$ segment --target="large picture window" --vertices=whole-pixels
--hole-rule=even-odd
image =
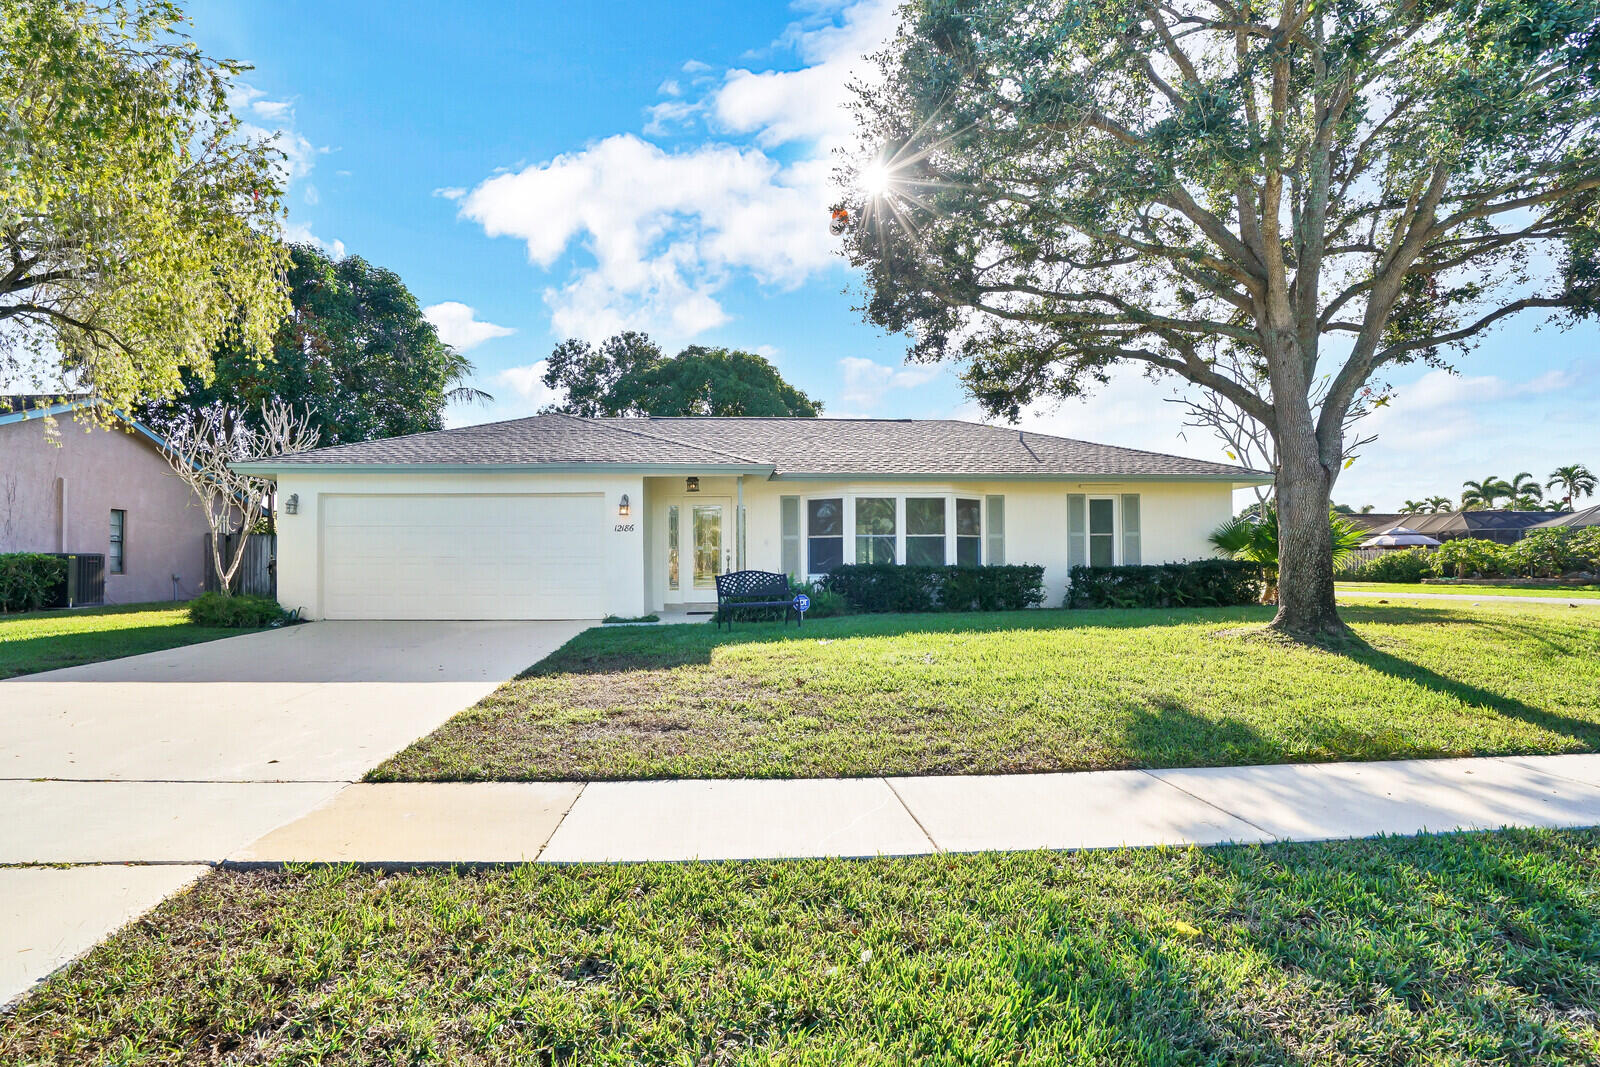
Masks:
[[[979,566],[982,562],[982,501],[978,499],[959,499],[955,500],[956,540],[956,563],[965,566]]]
[[[896,562],[896,499],[892,497],[860,497],[855,500],[856,563],[892,564]]]
[[[905,499],[906,513],[906,563],[910,565],[941,566],[946,563],[945,536],[946,532],[946,501],[944,497],[927,498],[909,497]]]
[[[826,498],[809,500],[807,504],[807,538],[808,572],[812,574],[824,574],[843,564],[844,532],[843,498]]]

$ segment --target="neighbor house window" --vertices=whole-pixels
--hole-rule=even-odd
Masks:
[[[110,573],[117,574],[125,573],[125,558],[124,551],[126,520],[126,511],[113,508],[110,512],[110,530],[108,563]]]
[[[946,499],[941,497],[931,498],[907,497],[906,502],[906,563],[910,565],[943,566],[946,562],[945,534],[946,530]]]
[[[892,497],[860,497],[855,499],[856,564],[870,563],[893,564],[896,560],[896,499]]]
[[[956,561],[958,565],[977,566],[982,564],[982,501],[977,499],[958,499],[955,502],[956,539]]]
[[[675,591],[680,588],[680,532],[679,505],[668,505],[667,522],[667,566],[668,588]]]
[[[808,572],[814,574],[826,574],[843,563],[844,530],[843,498],[813,499],[807,502],[807,536]]]
[[[1088,519],[1089,565],[1099,567],[1109,567],[1115,565],[1115,504],[1112,498],[1091,497],[1088,503]]]

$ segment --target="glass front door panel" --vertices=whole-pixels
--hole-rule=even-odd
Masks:
[[[715,589],[715,576],[723,572],[723,532],[724,510],[721,504],[696,504],[692,508],[694,563],[693,581],[695,589]]]

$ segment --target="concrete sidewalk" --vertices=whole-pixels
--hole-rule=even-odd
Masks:
[[[1490,604],[1504,602],[1524,604],[1541,604],[1555,606],[1600,607],[1600,597],[1590,596],[1525,596],[1519,595],[1376,591],[1336,589],[1336,597],[1402,599],[1415,599],[1466,602],[1478,604]]]
[[[243,865],[312,861],[396,864],[508,862],[667,861],[876,855],[1307,840],[1503,827],[1571,827],[1600,825],[1600,754],[998,776],[785,780],[705,780],[597,783],[361,784],[348,787],[312,813],[229,855],[228,862]],[[133,859],[111,848],[104,860]]]

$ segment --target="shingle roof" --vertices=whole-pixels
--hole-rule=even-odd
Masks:
[[[564,415],[541,416],[330,447],[250,467],[280,469],[325,465],[377,466],[456,465],[645,466],[747,468],[780,477],[867,476],[1082,477],[1144,479],[1166,478],[1263,482],[1269,476],[1240,467],[957,420],[818,419],[806,418],[581,418]]]

